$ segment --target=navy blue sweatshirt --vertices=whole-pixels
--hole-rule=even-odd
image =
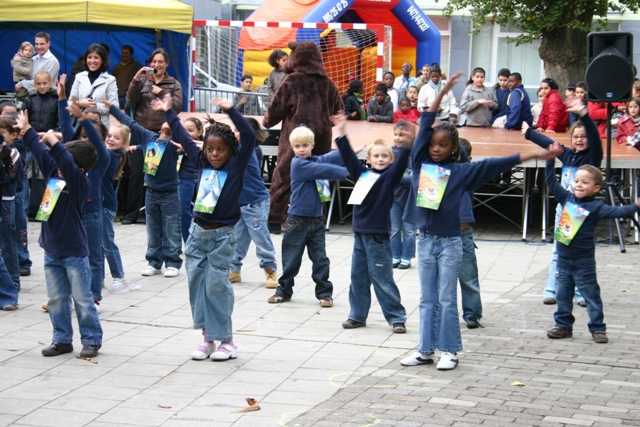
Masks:
[[[437,165],[451,170],[447,186],[438,210],[428,209],[416,206],[416,199],[422,163],[434,164],[429,155],[429,145],[433,132],[433,124],[437,113],[423,111],[420,130],[414,142],[411,153],[412,172],[412,187],[405,211],[404,219],[423,232],[442,237],[451,237],[460,236],[460,203],[464,193],[474,189],[498,174],[510,169],[520,163],[520,154],[498,158],[491,158],[480,162],[468,163],[456,163],[453,157]],[[463,150],[462,154],[463,161],[467,158]]]
[[[371,171],[380,175],[360,205],[353,205],[353,231],[358,233],[390,235],[390,212],[394,194],[394,189],[401,179],[406,167],[410,152],[407,148],[401,148],[393,163],[383,171],[379,171],[364,166],[351,147],[347,138],[343,136],[336,140],[340,153],[349,173],[356,182],[363,172]]]
[[[498,102],[498,108],[494,112],[491,121],[492,125],[496,119],[505,115],[508,113],[508,108],[507,101],[510,93],[509,89],[502,89],[499,85],[495,90],[496,98]]]
[[[155,175],[145,173],[144,180],[147,186],[151,189],[160,192],[177,191],[179,182],[178,180],[177,163],[178,156],[177,147],[170,143],[170,139],[164,140],[160,139],[158,134],[150,131],[139,125],[127,115],[122,112],[113,104],[109,111],[119,122],[126,125],[131,129],[132,137],[140,142],[140,146],[144,151],[145,158],[147,156],[148,143],[155,143],[166,146],[162,159]]]
[[[49,219],[41,224],[41,234],[39,240],[40,245],[46,252],[59,257],[88,257],[87,235],[82,222],[82,208],[90,189],[91,184],[85,174],[81,172],[63,143],[58,143],[48,150],[46,146],[39,142],[40,139],[34,129],[30,128],[25,134],[24,139],[26,146],[30,148],[45,178],[58,176],[59,169],[66,184]]]
[[[553,159],[546,162],[546,181],[550,191],[553,195],[563,207],[569,202],[577,205],[587,210],[589,214],[584,221],[576,234],[568,245],[557,243],[556,248],[559,256],[572,259],[587,258],[595,257],[595,242],[594,238],[595,228],[599,220],[604,219],[608,219],[630,217],[636,212],[640,212],[640,208],[634,204],[622,206],[610,206],[600,201],[595,200],[595,197],[578,198],[571,192],[564,189],[559,183],[555,175]]]
[[[513,129],[517,130],[521,129],[522,122],[526,122],[530,126],[532,126],[533,119],[529,97],[522,84],[511,91],[508,97],[508,106],[507,117],[504,129],[510,130]]]
[[[255,133],[249,124],[236,108],[232,108],[226,111],[240,135],[240,144],[237,155],[231,157],[223,167],[217,170],[227,172],[227,177],[214,210],[211,214],[193,211],[193,217],[195,222],[200,225],[208,225],[221,224],[234,225],[240,218],[241,214],[239,200],[248,163],[254,154],[255,140]],[[171,109],[164,113],[166,119],[170,126],[172,134],[182,146],[189,157],[197,159],[198,177],[197,188],[199,188],[203,170],[210,170],[214,169],[208,162],[204,164],[201,160],[202,151],[193,141],[182,125],[174,110]]]
[[[106,169],[101,182],[101,186],[102,204],[103,208],[116,213],[118,206],[117,197],[114,184],[115,179],[115,175],[118,169],[121,159],[124,154],[124,150],[108,150],[110,158],[108,167]]]
[[[81,121],[88,139],[96,150],[98,157],[96,165],[86,174],[91,184],[91,188],[88,194],[83,208],[83,212],[96,212],[102,210],[101,182],[110,161],[109,153],[104,144],[102,138],[93,124],[90,120],[86,119]],[[63,137],[63,142],[68,142],[73,139],[74,131],[71,121],[70,113],[66,109],[67,103],[66,99],[58,102],[58,113],[60,121],[60,126]]]
[[[6,175],[3,181],[4,187],[1,193],[2,199],[8,201],[15,200],[16,195],[18,188],[18,182],[22,183],[22,173],[23,165],[22,158],[19,158],[13,165],[13,176]],[[8,145],[3,148],[3,150],[15,150],[16,155],[18,152],[17,148]]]
[[[291,165],[291,189],[290,204],[288,210],[288,214],[307,217],[322,217],[322,203],[319,196],[316,184],[316,179],[341,180],[347,179],[347,169],[343,166],[339,166],[343,162],[339,151],[335,151],[319,156],[312,156],[308,158],[293,157]]]
[[[603,151],[602,144],[597,126],[587,113],[580,119],[584,126],[587,137],[589,148],[580,152],[576,152],[569,148],[563,146],[563,153],[556,158],[565,166],[580,166],[584,164],[589,164],[594,166],[600,168],[603,157]],[[542,148],[546,149],[555,142],[550,138],[532,128],[528,128],[525,134],[525,138],[533,142]]]
[[[247,167],[242,191],[240,196],[239,205],[243,206],[257,203],[269,198],[269,194],[266,189],[259,165],[257,151],[259,147],[257,147],[252,154]]]
[[[396,186],[394,190],[393,203],[406,203],[409,195],[411,184],[411,167],[410,158],[408,158],[406,162],[405,169],[407,176],[403,176],[399,183]],[[398,157],[403,149],[394,145],[392,149],[393,154],[396,159],[394,163],[396,162]]]

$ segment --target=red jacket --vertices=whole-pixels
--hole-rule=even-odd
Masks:
[[[598,126],[599,131],[601,139],[606,139],[606,124],[608,119],[607,108],[607,103],[603,102],[588,102],[588,112],[590,117],[595,121]],[[616,107],[625,105],[625,103],[612,103],[612,106]]]
[[[420,113],[418,112],[417,108],[413,107],[405,114],[400,108],[394,112],[393,119],[393,123],[397,123],[401,120],[406,120],[410,122],[415,124],[420,117]]]
[[[626,144],[626,140],[628,136],[632,136],[638,131],[640,127],[640,123],[637,125],[629,115],[625,114],[618,123],[617,127],[616,138],[619,144]]]
[[[544,130],[552,130],[556,132],[564,132],[567,130],[569,119],[567,108],[557,90],[551,90],[543,102],[543,107],[538,120],[537,128],[541,128]]]

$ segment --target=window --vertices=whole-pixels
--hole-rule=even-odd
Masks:
[[[433,23],[439,31],[441,36],[441,57],[440,68],[444,71],[449,75],[451,74],[451,70],[449,70],[450,58],[450,20],[441,16],[429,16],[429,18]],[[418,67],[422,67],[423,64],[417,64]]]

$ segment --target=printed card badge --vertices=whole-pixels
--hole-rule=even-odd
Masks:
[[[560,243],[567,245],[569,245],[586,219],[590,212],[579,206],[569,201],[563,208],[560,220],[554,234],[554,238]]]
[[[63,180],[58,178],[49,178],[42,200],[35,219],[41,221],[46,222],[50,217],[54,209],[62,191],[67,183]]]
[[[562,169],[561,182],[561,186],[565,189],[573,194],[574,193],[573,188],[573,183],[578,170],[578,166],[563,166]]]
[[[208,214],[213,213],[223,187],[226,181],[228,173],[225,171],[219,171],[211,169],[205,169],[202,173],[198,188],[194,209],[195,211]]]
[[[441,202],[452,170],[437,165],[424,163],[421,167],[416,202],[416,206],[436,210],[439,208]]]
[[[180,154],[177,161],[177,165],[176,169],[179,173],[181,165],[184,155],[185,154]]]
[[[331,200],[331,195],[330,184],[329,180],[323,179],[319,179],[317,180],[316,181],[316,186],[320,199],[321,202],[330,202]]]
[[[147,145],[144,162],[143,169],[144,173],[154,176],[156,175],[158,169],[163,156],[166,149],[167,145],[159,144],[154,141],[149,141]]]
[[[364,171],[360,176],[353,189],[347,204],[354,205],[360,205],[371,189],[380,176],[381,175],[372,171]]]

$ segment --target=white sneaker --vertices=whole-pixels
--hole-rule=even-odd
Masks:
[[[172,277],[176,277],[179,275],[179,271],[177,268],[173,267],[167,267],[167,268],[164,274],[164,277],[170,278]]]
[[[433,354],[425,354],[417,351],[410,356],[400,361],[400,364],[404,366],[413,366],[425,364],[434,364]]]
[[[119,279],[120,281],[123,285],[128,291],[133,290],[138,290],[142,288],[142,285],[139,285],[133,282],[130,282],[123,277]]]
[[[151,276],[161,274],[161,269],[157,269],[153,267],[150,265],[149,265],[143,269],[141,273],[143,277],[144,276]]]
[[[215,342],[208,342],[204,341],[198,348],[194,350],[191,356],[192,360],[206,360],[216,349]]]
[[[209,357],[213,360],[217,360],[219,361],[231,359],[235,359],[237,356],[237,347],[227,343],[225,343],[220,345],[220,347]]]
[[[437,365],[437,370],[451,370],[456,367],[458,363],[458,359],[456,353],[444,352],[441,357]]]

